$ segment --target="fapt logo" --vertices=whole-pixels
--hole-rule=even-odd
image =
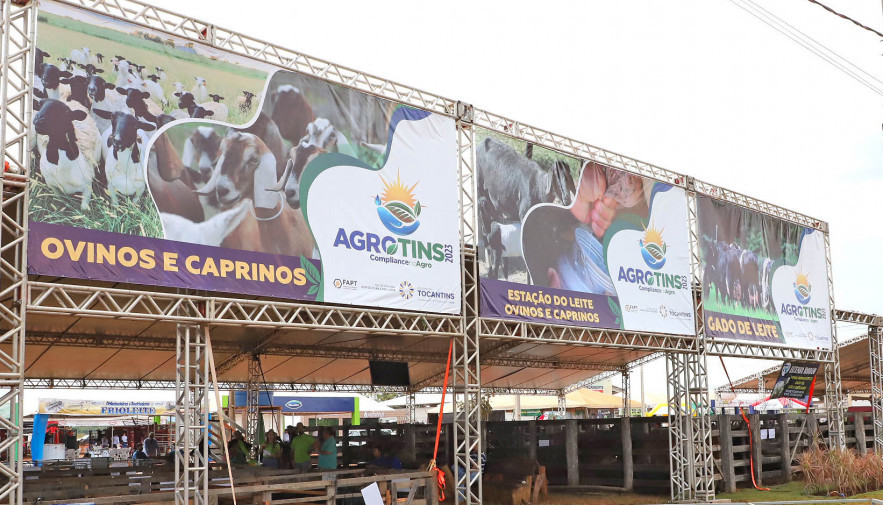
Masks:
[[[303,405],[301,401],[297,400],[291,400],[286,403],[285,402],[285,407],[292,410],[297,410],[303,407]]]
[[[382,193],[375,196],[374,202],[377,208],[377,212],[381,221],[390,232],[403,236],[408,235],[416,231],[420,224],[419,217],[422,211],[422,205],[415,197],[414,190],[420,181],[409,187],[401,180],[400,173],[397,173],[396,180],[391,183],[380,177],[384,185],[384,189]]]
[[[643,239],[639,243],[641,247],[641,254],[647,266],[654,270],[659,270],[664,265],[666,260],[665,256],[667,248],[662,236],[662,230],[655,229],[651,224],[645,231]]]
[[[811,291],[812,287],[808,279],[808,275],[798,271],[794,285],[794,292],[797,299],[800,304],[804,305],[808,304],[811,299]]]
[[[406,281],[402,281],[399,286],[398,290],[401,297],[407,300],[411,299],[414,295],[415,290],[413,286],[410,282]]]

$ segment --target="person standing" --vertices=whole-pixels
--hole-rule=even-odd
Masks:
[[[145,460],[150,459],[143,449],[143,444],[136,444],[134,449],[135,449],[132,455],[132,461],[139,460]]]
[[[117,435],[113,435],[112,438],[112,447],[115,448],[119,448],[120,446],[120,437]]]
[[[321,470],[337,470],[337,442],[334,436],[336,431],[331,427],[327,427],[322,430],[324,436],[322,441],[318,459],[318,468]]]
[[[266,434],[266,441],[262,446],[262,462],[263,466],[275,469],[279,469],[279,461],[281,454],[281,446],[276,435],[275,431],[271,429]]]
[[[228,443],[228,451],[231,464],[236,465],[243,465],[248,464],[250,457],[251,444],[245,442],[244,437],[241,431],[238,430],[233,433],[232,439]]]
[[[145,452],[149,458],[154,458],[158,457],[159,451],[158,440],[154,438],[154,434],[152,432],[148,434],[148,436],[143,442],[143,448]]]
[[[127,448],[129,447],[128,442],[128,437],[126,433],[124,432],[121,437],[121,441],[122,443],[121,447],[123,448]]]
[[[317,444],[316,439],[312,436],[305,432],[304,427],[302,423],[298,423],[294,430],[295,435],[291,440],[291,455],[292,467],[296,473],[305,473],[309,471],[311,467],[311,459],[310,461],[311,452]]]

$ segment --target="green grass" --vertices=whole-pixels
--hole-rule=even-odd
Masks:
[[[812,495],[808,495],[804,493],[804,482],[800,481],[794,481],[790,483],[772,486],[768,486],[771,491],[762,491],[751,488],[740,489],[733,493],[727,493],[717,494],[716,498],[720,500],[730,500],[733,502],[753,502],[776,501],[797,501],[826,499],[831,497]],[[853,496],[847,498],[868,498],[883,499],[883,491],[874,491]]]
[[[253,110],[243,115],[236,106],[235,99],[245,90],[258,94],[262,92],[267,76],[266,72],[174,48],[133,35],[139,29],[132,24],[132,33],[126,33],[47,13],[41,13],[38,25],[38,47],[50,54],[49,63],[58,64],[58,57],[69,57],[71,50],[85,46],[90,48],[92,52],[105,54],[104,63],[97,66],[105,71],[101,76],[113,81],[113,66],[110,61],[117,53],[136,63],[146,65],[145,74],[154,73],[154,66],[162,67],[167,75],[167,80],[160,83],[170,104],[163,109],[167,113],[177,109],[177,101],[173,95],[172,82],[180,81],[188,91],[195,84],[194,75],[206,78],[208,91],[225,97],[224,103],[230,112],[226,121],[232,124],[245,124],[257,113],[257,99],[253,103]],[[168,38],[161,34],[162,39]]]
[[[31,179],[30,192],[29,218],[39,222],[147,237],[163,238],[163,231],[159,215],[148,192],[145,192],[137,202],[121,195],[116,206],[112,206],[108,195],[103,189],[93,194],[88,211],[84,212],[80,209],[81,199],[79,195],[71,196],[58,192],[47,185],[38,175]]]
[[[716,287],[713,285],[709,287],[709,295],[703,302],[705,310],[724,314],[740,316],[769,321],[778,321],[776,314],[760,309],[756,309],[746,308],[738,304],[731,302],[724,302],[722,297],[718,301]]]

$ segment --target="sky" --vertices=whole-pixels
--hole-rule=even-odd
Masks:
[[[877,294],[883,275],[876,261],[883,249],[883,205],[883,143],[881,97],[726,0],[684,0],[677,2],[630,0],[578,2],[468,1],[425,2],[403,1],[368,2],[360,1],[310,2],[198,0],[151,0],[151,4],[177,11],[308,54],[445,96],[762,199],[829,222],[836,307],[883,314],[883,298]],[[755,0],[759,4],[882,80],[880,38],[804,0]],[[826,0],[827,5],[882,31],[880,0]],[[733,379],[774,364],[768,361],[727,359],[727,366]],[[656,362],[646,368],[648,387],[661,387],[665,363]],[[725,380],[715,357],[710,365],[710,385],[720,386]],[[856,336],[859,328],[843,327],[842,336]]]

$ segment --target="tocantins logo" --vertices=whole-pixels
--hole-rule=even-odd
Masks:
[[[657,230],[652,225],[648,228],[645,228],[644,238],[639,242],[641,247],[641,253],[647,266],[655,270],[659,270],[664,265],[666,260],[665,256],[667,248],[661,234],[663,230]]]
[[[799,303],[806,305],[811,300],[811,291],[812,287],[808,279],[808,275],[801,272],[798,272],[794,286],[795,295]]]
[[[384,186],[382,194],[375,196],[374,200],[380,220],[389,231],[398,235],[409,235],[418,229],[420,223],[418,219],[422,210],[421,204],[412,193],[419,182],[408,188],[401,180],[399,173],[394,183],[390,183],[381,176]]]
[[[398,290],[401,297],[407,300],[412,298],[415,291],[413,286],[410,282],[406,281],[402,281],[399,286]]]

